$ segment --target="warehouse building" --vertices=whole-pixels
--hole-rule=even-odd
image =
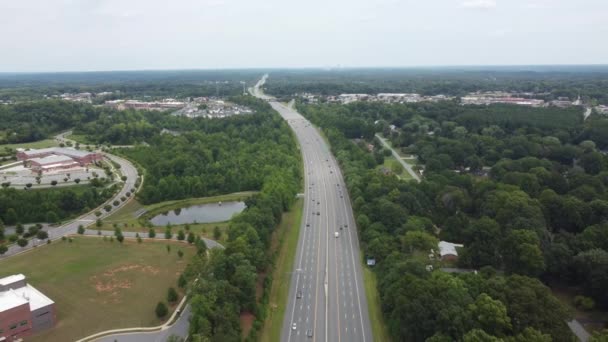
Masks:
[[[102,160],[103,156],[101,153],[78,150],[74,149],[55,147],[50,148],[25,150],[23,149],[19,149],[16,156],[18,160],[24,161],[26,166],[31,166],[33,171],[38,172],[42,172],[60,169],[66,169],[78,166],[85,166]]]
[[[54,326],[56,322],[56,311],[54,302],[32,286],[27,283],[23,274],[19,274],[6,277],[0,279],[0,342],[17,340],[30,335],[50,328]]]

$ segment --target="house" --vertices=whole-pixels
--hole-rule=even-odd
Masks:
[[[457,244],[444,241],[440,241],[439,244],[439,248],[440,256],[442,261],[452,261],[457,260],[458,256],[457,247],[461,248],[465,246],[461,244]]]
[[[56,311],[54,302],[32,286],[27,283],[23,274],[19,274],[6,277],[0,279],[0,341],[13,341],[50,328],[54,326],[56,322]]]

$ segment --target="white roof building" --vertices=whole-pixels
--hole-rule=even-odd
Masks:
[[[443,258],[447,256],[452,256],[457,257],[458,255],[456,248],[457,247],[463,247],[465,246],[461,244],[457,244],[444,241],[440,241],[439,244],[439,249],[441,258]]]
[[[30,311],[34,311],[41,308],[54,304],[54,302],[32,286],[25,282],[25,276],[21,274],[10,276],[0,279],[0,312],[8,310],[21,305],[29,303]]]

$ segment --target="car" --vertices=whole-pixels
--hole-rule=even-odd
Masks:
[[[317,204],[320,205],[320,201],[317,201]]]
[[[312,329],[308,329],[306,333],[307,337],[312,338],[313,336],[313,331]]]
[[[317,216],[320,216],[320,212],[317,212]]]
[[[335,238],[338,238],[339,236],[339,232],[336,231],[335,234]]]
[[[302,290],[298,291],[296,296],[298,299],[302,298],[302,291],[300,291]]]
[[[297,328],[295,321],[292,325],[292,330],[296,330]]]
[[[310,227],[310,224],[308,223],[307,222],[306,227]]]
[[[343,230],[343,228],[344,227],[340,226],[340,230]]]

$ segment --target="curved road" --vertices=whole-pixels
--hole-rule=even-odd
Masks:
[[[351,205],[338,164],[330,152],[328,146],[317,131],[307,120],[294,110],[263,95],[259,89],[266,79],[266,75],[252,90],[253,95],[269,101],[270,105],[281,114],[294,131],[300,144],[305,170],[305,196],[304,215],[297,248],[294,269],[291,280],[288,302],[284,318],[281,341],[322,341],[340,342],[373,341],[366,297],[364,289],[357,231]]]

